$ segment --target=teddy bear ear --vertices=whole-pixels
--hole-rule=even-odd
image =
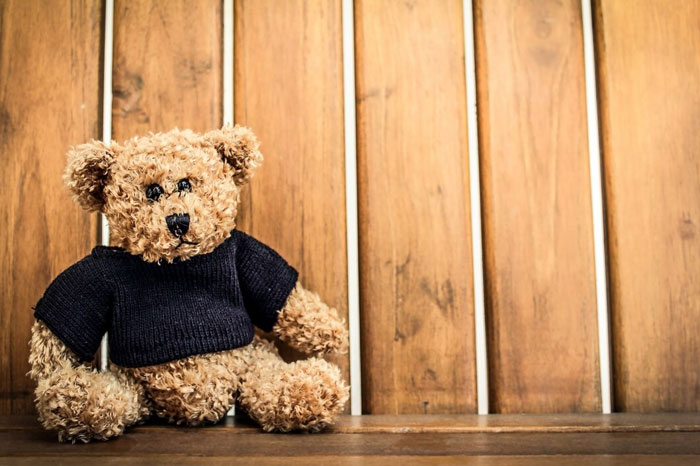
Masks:
[[[237,125],[235,127],[229,126],[225,126],[219,130],[215,130],[205,133],[202,138],[204,145],[214,147],[224,161],[232,167],[234,180],[237,185],[242,185],[249,181],[252,177],[254,172],[262,163],[263,157],[259,150],[259,143],[253,132],[248,128]]]
[[[114,142],[109,146],[103,142],[94,140],[89,143],[79,145],[70,149],[67,155],[67,163],[64,175],[64,180],[72,194],[73,198],[80,206],[89,211],[101,211],[104,204],[103,191],[109,175],[109,171],[114,159],[117,146]]]

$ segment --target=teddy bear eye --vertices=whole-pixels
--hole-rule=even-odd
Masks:
[[[158,201],[158,199],[162,196],[164,192],[163,188],[159,185],[154,183],[154,184],[149,185],[146,190],[146,195],[149,200],[154,201]]]
[[[181,192],[190,191],[191,189],[191,185],[190,181],[186,178],[184,178],[179,181],[178,180],[177,187],[178,191]]]

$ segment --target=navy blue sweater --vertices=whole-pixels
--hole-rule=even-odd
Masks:
[[[297,281],[298,273],[270,248],[240,231],[234,230],[226,240],[212,252],[174,263],[150,263],[119,248],[101,246],[59,275],[50,285],[35,307],[35,317],[45,323],[50,330],[84,361],[92,360],[105,332],[109,332],[110,359],[119,366],[140,367],[163,363],[193,355],[227,350],[250,344],[254,334],[253,325],[269,332],[276,322],[278,314]]]

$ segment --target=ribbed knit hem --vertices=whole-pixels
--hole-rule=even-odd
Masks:
[[[141,351],[141,348],[114,348],[110,339],[110,358],[115,364],[125,367],[142,367],[161,364],[195,355],[218,352],[242,347],[251,343],[254,337],[254,328],[248,316],[244,314],[230,316],[227,320],[225,327],[216,327],[209,325],[203,325],[185,329],[173,327],[161,329],[159,333],[164,340],[160,342],[152,342],[147,351]],[[237,331],[230,331],[231,327]]]

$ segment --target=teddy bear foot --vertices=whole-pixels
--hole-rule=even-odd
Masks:
[[[289,364],[280,363],[279,369],[256,371],[248,377],[241,389],[239,401],[250,417],[258,423],[267,432],[284,432],[297,431],[318,432],[333,422],[334,417],[341,412],[349,396],[349,390],[342,378],[338,367],[322,359],[311,358]]]
[[[125,385],[112,373],[102,373],[82,368],[65,367],[40,381],[35,392],[40,421],[45,428],[57,432],[59,441],[66,442],[105,440],[121,435],[126,427],[137,422],[143,417],[144,411],[140,403],[138,392]]]

